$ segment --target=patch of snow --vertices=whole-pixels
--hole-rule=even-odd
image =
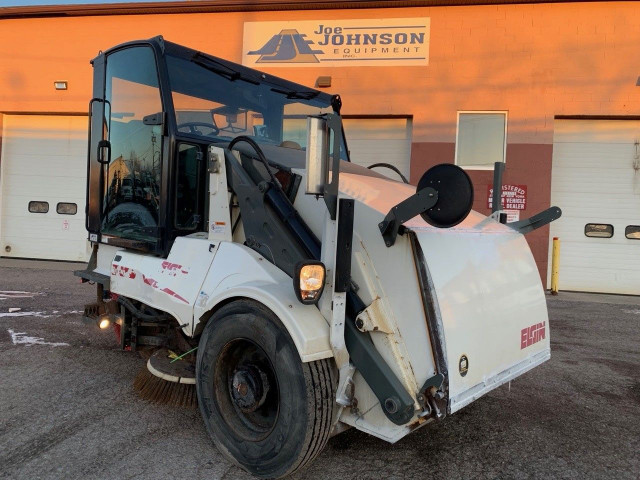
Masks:
[[[10,298],[33,298],[34,296],[45,295],[44,293],[38,292],[15,291],[6,291],[0,290],[0,299],[5,300],[3,299]]]
[[[55,315],[49,315],[42,311],[36,312],[30,311],[24,312],[20,311],[18,312],[0,313],[0,318],[7,317],[19,317],[28,316],[44,318],[49,318]]]
[[[9,308],[9,312],[0,312],[0,318],[7,317],[28,317],[51,318],[56,318],[65,315],[82,313],[84,312],[79,310],[65,311],[59,311],[55,310],[51,312],[43,311],[21,311],[21,308]]]
[[[46,342],[43,338],[39,337],[35,337],[27,336],[26,332],[15,332],[9,328],[8,331],[14,345],[23,344],[27,346],[38,345],[47,345],[56,347],[61,346],[71,346],[67,343],[63,342]]]
[[[628,310],[630,309],[623,309],[622,312],[625,313],[640,315],[640,309]]]

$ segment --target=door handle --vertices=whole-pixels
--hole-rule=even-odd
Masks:
[[[111,143],[107,140],[102,140],[98,142],[97,151],[97,161],[101,164],[109,164],[111,157]],[[107,153],[106,158],[104,154],[105,149]]]

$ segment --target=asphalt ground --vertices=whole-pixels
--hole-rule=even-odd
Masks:
[[[640,297],[562,294],[548,298],[551,330],[552,360],[510,383],[495,390],[440,423],[429,425],[391,445],[353,429],[331,439],[323,454],[297,478],[312,479],[388,478],[473,479],[497,478],[640,479]],[[243,479],[251,477],[225,459],[209,441],[198,411],[146,404],[132,390],[132,381],[144,362],[135,354],[119,351],[113,332],[101,332],[82,323],[80,309],[94,298],[94,287],[80,284],[65,264],[49,264],[38,269],[0,262],[0,478],[36,479],[40,478]],[[22,309],[9,315],[9,307]]]

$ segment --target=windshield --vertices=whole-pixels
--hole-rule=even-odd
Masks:
[[[212,58],[200,55],[189,60],[168,55],[166,57],[178,132],[182,134],[201,137],[211,141],[229,141],[240,135],[249,136],[257,142],[304,150],[307,138],[306,125],[308,116],[334,112],[327,100],[320,100],[318,91],[310,90],[293,91],[265,81],[260,81],[259,77],[242,75]],[[341,156],[346,159],[346,149],[343,144]]]

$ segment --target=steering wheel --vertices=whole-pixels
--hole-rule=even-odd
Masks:
[[[216,125],[204,122],[186,122],[177,125],[177,129],[180,130],[184,128],[188,128],[190,130],[186,133],[202,136],[216,136],[219,134],[220,130]],[[199,130],[199,128],[206,128],[212,130],[212,132],[206,135]]]

